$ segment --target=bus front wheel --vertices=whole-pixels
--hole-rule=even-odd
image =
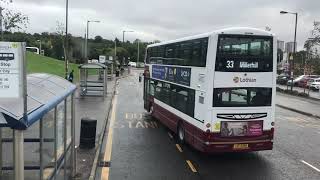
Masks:
[[[184,144],[185,140],[185,133],[184,128],[182,123],[179,123],[178,128],[177,137],[178,135],[178,140],[179,144]]]

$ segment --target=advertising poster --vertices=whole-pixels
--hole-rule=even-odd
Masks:
[[[152,77],[158,79],[176,83],[179,84],[187,86],[190,86],[191,72],[191,68],[178,67],[162,66],[157,65],[153,65],[152,68]]]
[[[221,136],[225,137],[244,136],[258,136],[262,135],[263,129],[263,121],[253,121],[235,122],[228,122],[224,121],[222,122],[221,123],[221,128],[220,133],[221,131]]]

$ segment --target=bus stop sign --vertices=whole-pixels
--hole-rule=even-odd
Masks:
[[[0,98],[18,98],[22,97],[22,89],[23,91],[22,83],[23,79],[22,66],[24,55],[25,50],[23,49],[24,45],[23,43],[11,42],[0,42]]]

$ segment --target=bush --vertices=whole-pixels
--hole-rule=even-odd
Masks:
[[[303,97],[309,97],[309,95],[307,93],[301,92],[297,95]]]

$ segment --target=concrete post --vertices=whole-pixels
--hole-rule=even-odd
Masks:
[[[14,172],[15,180],[24,180],[24,146],[23,141],[24,143],[23,131],[21,130],[14,130]]]
[[[75,142],[75,109],[74,96],[74,92],[71,97],[71,134],[72,138],[71,147],[72,166],[72,177],[75,177],[76,175],[76,159]]]

